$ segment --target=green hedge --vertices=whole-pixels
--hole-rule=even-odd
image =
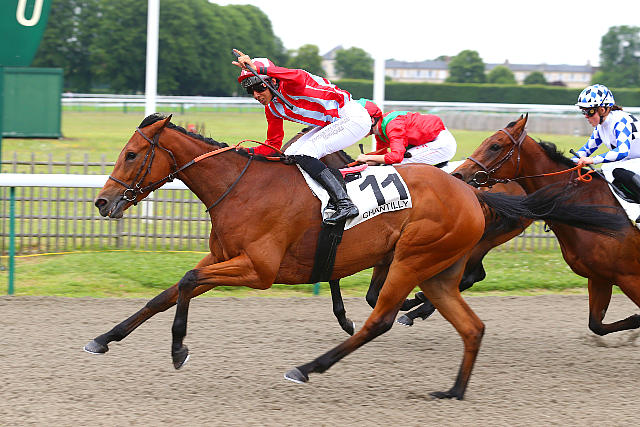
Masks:
[[[540,104],[571,105],[575,104],[581,89],[554,86],[532,85],[462,84],[445,83],[441,84],[423,83],[386,82],[385,89],[385,99],[396,101],[423,101],[456,102],[502,103],[519,104]],[[350,92],[356,98],[364,97],[371,98],[373,90],[373,82],[368,80],[353,80],[346,79],[333,82],[338,86]],[[625,107],[635,107],[640,106],[640,88],[634,89],[612,89],[617,104]]]

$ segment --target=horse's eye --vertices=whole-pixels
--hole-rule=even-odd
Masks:
[[[132,160],[136,158],[137,154],[134,152],[127,152],[126,156],[126,160]]]
[[[493,144],[490,146],[490,150],[493,151],[499,151],[501,148],[499,144]]]

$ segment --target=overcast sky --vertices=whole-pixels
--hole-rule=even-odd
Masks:
[[[482,0],[403,0],[397,1],[341,0],[308,1],[302,0],[243,0],[237,1],[211,1],[220,4],[251,4],[257,6],[270,18],[274,32],[280,38],[287,49],[296,49],[305,44],[318,45],[321,55],[338,45],[361,48],[375,57],[412,61],[434,59],[441,55],[453,56],[466,49],[476,50],[485,63],[537,63],[583,65],[588,61],[593,65],[599,65],[600,38],[613,26],[626,25],[640,26],[640,0]],[[244,52],[254,57],[262,56],[260,52]]]

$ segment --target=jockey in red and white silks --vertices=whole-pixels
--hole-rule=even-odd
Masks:
[[[372,154],[360,154],[356,160],[374,164],[423,163],[434,165],[445,164],[455,156],[457,145],[456,140],[446,128],[440,117],[434,115],[403,111],[393,111],[383,115],[382,119],[378,121],[371,131],[375,136],[376,142],[376,152]]]
[[[250,150],[257,154],[271,154],[275,151],[269,147],[280,148],[284,137],[283,120],[288,120],[315,127],[290,146],[285,153],[295,159],[298,165],[326,189],[338,211],[324,222],[331,224],[357,215],[358,211],[351,201],[340,183],[319,159],[326,155],[343,149],[357,142],[369,133],[373,121],[364,106],[353,100],[350,93],[335,86],[328,80],[299,69],[290,69],[276,66],[266,58],[258,58],[252,61],[250,57],[236,50],[238,58],[233,64],[244,69],[238,78],[243,88],[264,106],[268,126],[266,143],[271,147],[261,146]],[[272,85],[284,99],[291,103],[293,108],[289,107],[283,102],[246,67],[251,68]]]

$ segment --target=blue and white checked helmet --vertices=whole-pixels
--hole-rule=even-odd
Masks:
[[[598,107],[602,106],[603,107],[613,106],[615,103],[612,92],[605,86],[600,84],[595,84],[590,86],[589,86],[582,91],[578,97],[578,101],[576,106],[583,108]]]

